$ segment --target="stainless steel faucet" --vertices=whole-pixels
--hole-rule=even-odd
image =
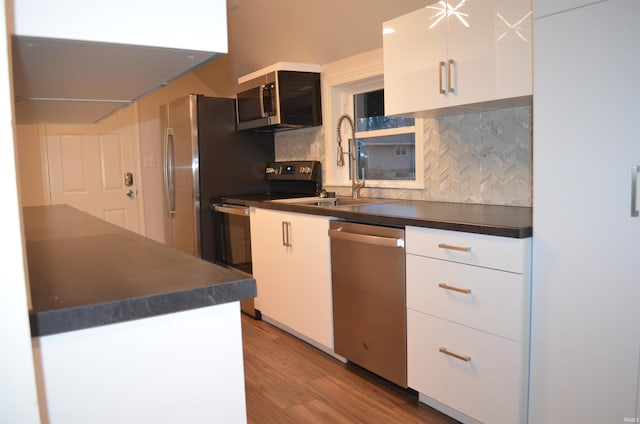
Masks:
[[[339,119],[337,125],[337,140],[338,144],[337,165],[340,166],[344,166],[344,162],[343,155],[349,155],[351,160],[352,199],[358,199],[360,196],[360,190],[365,186],[364,169],[363,170],[363,179],[359,181],[357,174],[357,144],[355,134],[355,126],[352,118],[348,114],[344,114]],[[351,130],[351,136],[349,149],[349,153],[344,153],[342,147],[341,127],[344,120],[345,120],[349,123]]]

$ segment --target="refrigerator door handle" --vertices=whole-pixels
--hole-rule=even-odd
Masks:
[[[165,132],[164,145],[164,183],[165,199],[167,203],[168,216],[172,219],[175,215],[175,173],[174,175],[175,163],[173,141],[173,132],[171,128],[167,128]]]
[[[638,191],[639,185],[638,180],[638,176],[640,172],[640,165],[632,167],[631,192],[631,217],[637,217],[640,215],[640,211],[638,207]]]

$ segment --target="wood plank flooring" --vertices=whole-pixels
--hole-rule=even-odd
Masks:
[[[242,313],[242,323],[248,424],[278,423],[372,423],[404,423],[449,424],[458,422],[417,401],[416,395],[353,365],[346,365],[323,352],[263,321],[257,321]]]

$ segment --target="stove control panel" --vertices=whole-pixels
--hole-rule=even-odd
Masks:
[[[269,164],[265,170],[266,177],[270,180],[289,180],[312,181],[317,181],[321,183],[322,179],[321,172],[321,163],[318,161],[289,161],[285,162],[274,162]]]

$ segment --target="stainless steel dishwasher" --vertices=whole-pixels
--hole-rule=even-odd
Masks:
[[[404,251],[404,229],[337,221],[331,221],[329,232],[331,247],[334,332],[334,348],[336,353],[346,358],[351,362],[403,387],[407,387],[406,362],[405,258]]]

